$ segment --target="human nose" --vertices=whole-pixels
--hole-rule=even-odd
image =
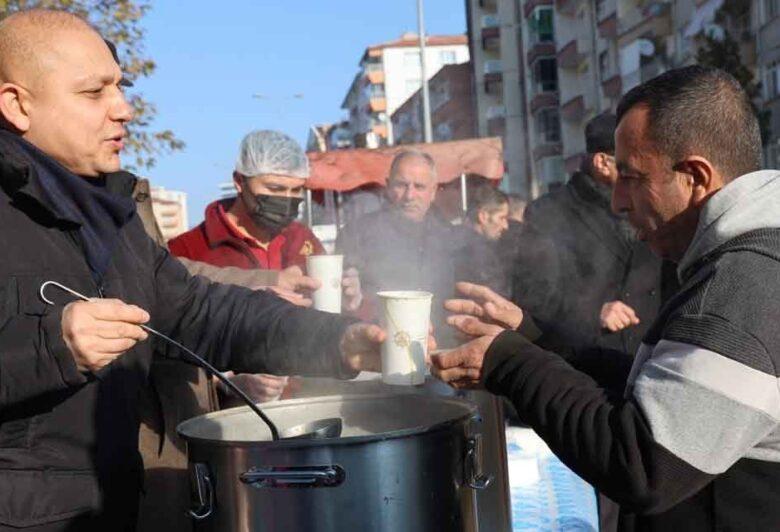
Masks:
[[[115,100],[112,104],[111,111],[111,118],[116,121],[125,123],[130,121],[134,118],[134,113],[133,109],[121,91],[117,89],[117,94]]]

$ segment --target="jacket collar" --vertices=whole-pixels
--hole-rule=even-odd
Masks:
[[[247,241],[237,231],[232,228],[231,222],[227,219],[226,213],[237,199],[234,198],[215,201],[208,205],[205,212],[204,226],[205,238],[210,248],[215,248],[221,245],[228,244],[242,246],[247,246]],[[270,245],[280,239],[284,240],[287,232],[293,224],[285,228],[266,244]]]
[[[0,185],[10,197],[17,197],[21,195],[31,198],[44,209],[51,219],[61,222],[75,224],[78,222],[60,214],[54,201],[46,191],[41,183],[31,157],[20,148],[17,140],[9,136],[14,134],[0,129],[0,174],[2,178]],[[137,178],[132,173],[120,171],[105,176],[106,190],[117,195],[130,197]]]

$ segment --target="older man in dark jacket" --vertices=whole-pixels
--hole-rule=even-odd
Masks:
[[[140,325],[146,323],[205,356],[218,368],[252,372],[299,373],[350,377],[362,368],[376,367],[376,348],[384,333],[375,327],[292,306],[270,294],[208,282],[188,274],[183,266],[147,236],[129,194],[133,185],[114,173],[118,168],[126,124],[133,114],[121,91],[122,75],[103,39],[81,19],[62,12],[35,10],[12,15],[0,22],[0,202],[0,247],[6,251],[0,270],[0,530],[26,528],[37,531],[134,530],[142,472],[138,449],[138,395],[148,376],[153,351],[156,347],[175,357],[184,355],[150,339]],[[84,302],[54,288],[44,294],[56,304],[49,307],[40,296],[41,285],[52,279],[92,298]]]
[[[446,343],[449,330],[444,324],[443,301],[454,293],[454,257],[459,241],[452,227],[432,212],[431,208],[438,186],[435,164],[432,158],[422,151],[405,150],[398,153],[392,163],[386,189],[387,205],[381,210],[364,216],[344,228],[336,242],[336,249],[345,256],[345,264],[360,271],[365,302],[364,309],[366,317],[377,318],[379,309],[375,295],[379,290],[425,290],[433,293],[432,321],[437,339]]]
[[[567,184],[539,198],[527,207],[522,235],[517,246],[514,274],[514,300],[533,314],[551,344],[571,347],[600,346],[627,352],[634,352],[658,310],[661,299],[661,260],[652,255],[646,244],[637,240],[626,218],[612,214],[610,207],[611,187],[617,177],[614,155],[615,115],[601,115],[588,122],[585,133],[587,152],[580,171],[575,173]]]

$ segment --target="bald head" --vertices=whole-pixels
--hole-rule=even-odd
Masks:
[[[0,23],[0,126],[19,135],[76,174],[91,178],[120,168],[119,152],[123,149],[127,122],[132,119],[132,110],[122,93],[122,72],[111,51],[98,32],[81,19],[63,11],[31,10],[13,14]]]
[[[57,49],[57,43],[61,41],[65,33],[88,32],[99,38],[99,34],[85,21],[77,16],[63,11],[34,9],[15,13],[0,21],[0,83],[11,82],[32,86],[40,82],[42,75],[52,60],[51,56]]]

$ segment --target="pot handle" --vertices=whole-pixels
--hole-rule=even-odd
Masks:
[[[192,492],[196,506],[188,511],[190,517],[197,521],[205,520],[212,515],[214,508],[214,492],[208,467],[205,463],[195,463],[190,466],[190,475]]]
[[[466,482],[469,487],[476,490],[484,490],[489,486],[493,479],[493,475],[487,475],[482,473],[482,434],[475,434],[468,439],[467,444],[466,462],[465,466],[466,470]]]
[[[346,476],[344,469],[337,465],[328,465],[326,466],[306,466],[296,467],[282,466],[254,467],[239,476],[240,481],[255,488],[299,488],[332,487],[340,485],[344,480]]]

